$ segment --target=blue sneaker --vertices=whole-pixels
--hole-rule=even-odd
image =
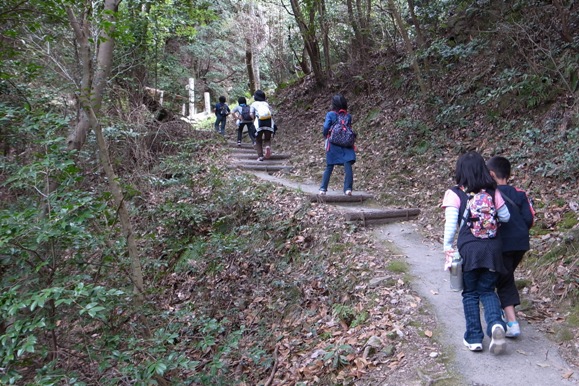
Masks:
[[[509,338],[516,338],[521,335],[520,334],[520,326],[517,320],[513,322],[508,322],[507,324],[507,328],[505,336]]]

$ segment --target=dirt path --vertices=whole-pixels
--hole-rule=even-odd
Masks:
[[[381,241],[387,248],[398,250],[400,254],[405,256],[410,267],[410,274],[413,278],[412,288],[420,294],[436,317],[437,327],[432,338],[439,342],[444,350],[442,358],[449,358],[446,364],[452,380],[444,381],[443,385],[473,385],[482,386],[503,385],[540,386],[573,385],[579,384],[579,376],[559,355],[557,345],[549,340],[531,324],[525,321],[521,321],[522,336],[515,340],[508,339],[507,353],[499,356],[491,355],[488,350],[489,338],[484,338],[484,352],[470,352],[463,346],[462,339],[465,326],[460,293],[450,291],[449,274],[442,269],[443,262],[442,245],[423,239],[416,221],[407,221],[375,226],[371,229],[377,240]],[[297,182],[264,172],[254,171],[255,175],[263,180],[280,184],[311,195],[318,192],[318,184]],[[361,202],[348,204],[342,207],[345,213],[355,211],[371,211],[377,208]],[[380,381],[377,385],[391,385],[388,381]],[[361,191],[353,194],[366,194]]]
[[[438,339],[453,360],[449,365],[452,371],[462,375],[465,385],[498,385],[502,384],[536,386],[577,384],[578,377],[558,354],[557,345],[549,340],[532,325],[521,320],[522,335],[517,339],[509,339],[507,351],[504,355],[494,356],[488,352],[489,339],[485,337],[483,352],[474,353],[467,350],[462,344],[462,338],[464,331],[464,319],[460,293],[450,291],[447,272],[442,271],[442,245],[424,241],[421,237],[416,223],[407,222],[390,224],[376,228],[374,233],[378,239],[393,243],[407,258],[414,278],[413,287],[430,304],[440,326]]]

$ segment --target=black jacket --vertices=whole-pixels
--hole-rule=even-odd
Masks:
[[[509,185],[499,185],[498,187],[503,197],[511,215],[509,222],[501,224],[499,235],[503,242],[503,252],[520,251],[526,251],[530,249],[529,238],[529,230],[532,226],[534,221],[534,211],[525,192],[517,189]],[[505,197],[507,197],[516,204],[515,208]]]

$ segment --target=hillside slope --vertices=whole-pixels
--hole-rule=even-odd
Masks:
[[[442,236],[442,215],[439,206],[444,191],[452,185],[455,162],[459,155],[468,150],[476,150],[485,156],[504,155],[514,164],[511,183],[527,191],[532,196],[537,212],[532,241],[533,246],[520,270],[522,291],[532,306],[519,308],[523,316],[544,321],[547,330],[567,348],[570,357],[577,363],[579,310],[576,302],[579,291],[578,245],[579,113],[577,83],[572,88],[568,81],[577,76],[577,66],[558,78],[553,75],[557,68],[563,68],[568,56],[578,54],[578,44],[567,44],[560,38],[555,9],[544,5],[517,11],[518,22],[512,21],[513,15],[505,14],[501,20],[482,26],[483,18],[474,23],[471,15],[462,15],[450,30],[453,40],[438,41],[421,63],[429,72],[429,95],[420,95],[413,74],[405,63],[402,54],[393,53],[374,57],[367,67],[340,66],[324,90],[317,88],[312,80],[307,78],[278,92],[272,101],[280,128],[274,145],[293,155],[294,171],[292,178],[320,181],[325,165],[321,127],[332,96],[339,92],[347,97],[358,135],[358,158],[354,170],[355,188],[373,193],[381,204],[421,208],[422,229],[426,236],[439,240]],[[342,178],[339,167],[332,177],[330,188],[339,189]],[[460,32],[459,25],[470,25],[470,30]],[[498,33],[488,34],[483,31],[492,28]],[[546,59],[558,64],[553,70]]]

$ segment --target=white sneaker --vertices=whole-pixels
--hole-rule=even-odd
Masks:
[[[345,193],[345,195],[350,196],[352,195],[352,191],[350,190],[346,190]]]
[[[463,339],[463,342],[466,347],[471,351],[475,352],[480,351],[484,350],[483,349],[482,343],[475,343],[471,344],[467,342],[467,341]]]
[[[318,194],[321,195],[326,195],[326,191],[320,190]]]
[[[516,321],[512,322],[508,322],[507,324],[507,328],[505,336],[509,338],[516,338],[521,335],[520,327],[519,323]]]
[[[503,353],[506,349],[505,331],[502,325],[498,324],[492,325],[491,342],[489,348],[490,352],[496,355]]]

